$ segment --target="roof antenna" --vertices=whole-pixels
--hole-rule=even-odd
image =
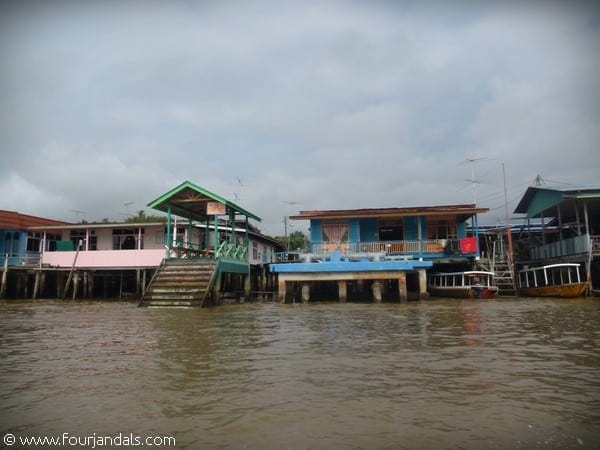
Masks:
[[[544,180],[540,174],[537,174],[537,175],[534,180],[535,186],[538,187],[543,185],[544,184],[545,184]]]

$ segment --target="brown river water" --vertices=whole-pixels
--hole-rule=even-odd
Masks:
[[[600,299],[501,299],[484,301],[440,299],[400,304],[316,302],[312,304],[240,303],[205,309],[141,309],[127,302],[0,301],[0,448],[43,448],[23,440],[33,437],[62,439],[44,448],[134,448],[133,443],[149,446],[147,438],[154,439],[155,448],[208,449],[465,449],[600,448]]]

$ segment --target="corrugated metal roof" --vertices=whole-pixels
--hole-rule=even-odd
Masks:
[[[571,198],[584,199],[600,199],[600,187],[588,187],[584,186],[564,188],[554,188],[543,186],[529,186],[513,212],[517,214],[528,214],[529,206],[538,193],[543,191],[559,193],[563,199]],[[535,217],[537,213],[532,216]]]
[[[298,215],[290,216],[290,219],[296,220],[311,219],[344,218],[377,217],[393,217],[408,216],[429,215],[462,214],[470,215],[488,212],[490,208],[479,208],[472,204],[464,205],[450,205],[430,206],[408,207],[384,208],[353,209],[339,210],[316,210],[300,211]]]
[[[39,217],[20,213],[15,211],[0,210],[0,228],[6,229],[25,230],[35,226],[58,225],[64,225],[69,223],[67,222],[61,221]]]
[[[207,216],[207,204],[210,202],[216,202],[225,205],[228,211],[232,211],[261,222],[261,218],[247,211],[236,204],[189,181],[185,181],[174,188],[148,204],[147,206],[166,213],[170,208],[172,214],[182,217],[189,218],[200,221],[205,220]]]

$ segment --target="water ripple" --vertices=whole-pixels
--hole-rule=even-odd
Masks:
[[[599,353],[600,311],[597,301],[583,300],[502,299],[482,302],[447,300],[393,304],[318,303],[309,305],[240,304],[202,310],[140,309],[129,303],[29,301],[0,303],[0,431],[18,434],[105,433],[131,432],[141,435],[168,434],[177,437],[177,448],[391,448],[594,448],[600,429],[600,357]]]

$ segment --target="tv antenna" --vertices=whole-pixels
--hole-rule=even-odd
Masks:
[[[81,210],[76,209],[72,209],[68,211],[75,213],[76,217],[76,220],[79,221],[79,219],[80,215],[84,215],[87,214],[86,212]]]
[[[237,182],[236,191],[235,189],[234,195],[234,199],[235,201],[239,201],[239,195],[240,191],[243,186],[243,185],[242,181],[240,177],[234,176],[236,177],[234,177]]]
[[[129,207],[134,204],[135,204],[135,201],[133,201],[129,202],[123,203],[123,207],[125,207],[127,211],[127,216],[129,216],[131,215]]]
[[[477,201],[476,189],[476,185],[482,183],[475,177],[475,163],[492,160],[492,158],[480,157],[482,158],[468,158],[460,164],[470,164],[471,168],[471,178],[465,180],[472,184],[473,200],[473,204],[476,205]]]

